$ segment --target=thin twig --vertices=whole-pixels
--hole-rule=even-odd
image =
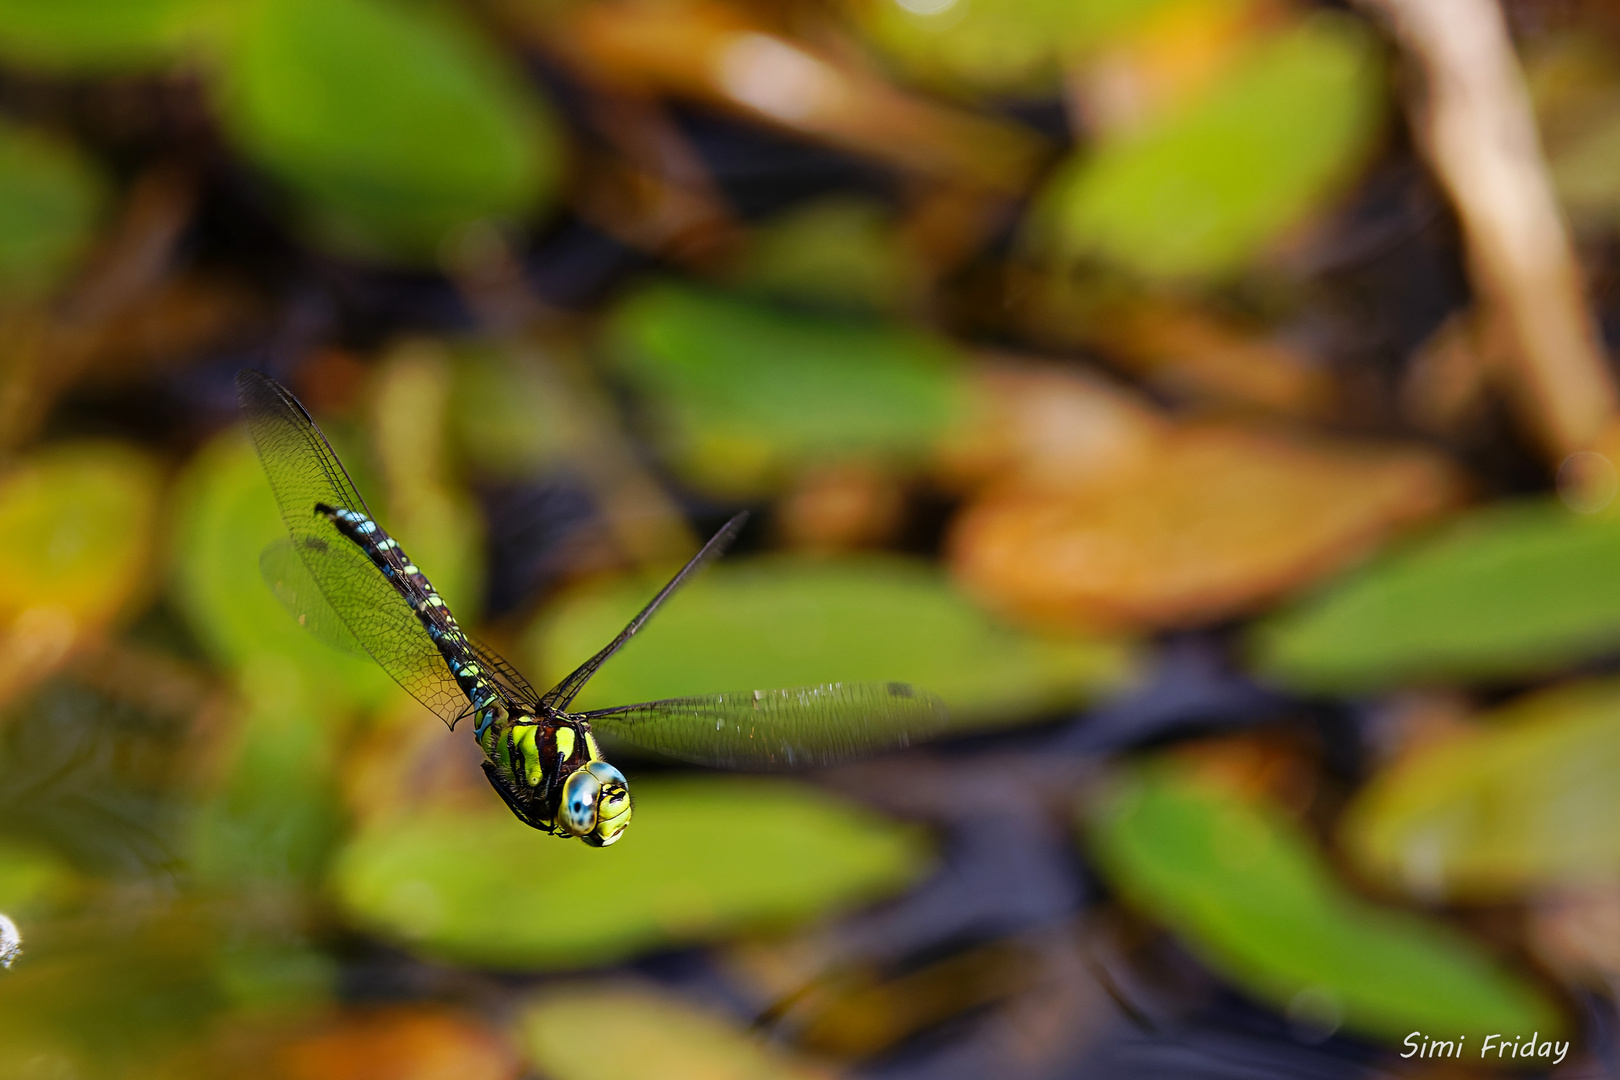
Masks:
[[[1523,415],[1554,462],[1593,444],[1615,417],[1617,394],[1583,296],[1581,274],[1551,186],[1523,80],[1502,13],[1493,0],[1360,0],[1364,7],[1387,23],[1421,76],[1421,91],[1412,101],[1412,123],[1429,163],[1455,205],[1465,235],[1473,285],[1490,318],[1500,319],[1507,331]]]

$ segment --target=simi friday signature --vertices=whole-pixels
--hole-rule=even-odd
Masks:
[[[1549,1058],[1554,1065],[1563,1061],[1570,1047],[1569,1041],[1539,1040],[1539,1032],[1535,1032],[1528,1039],[1516,1035],[1510,1043],[1502,1034],[1485,1035],[1480,1052],[1481,1059],[1494,1053],[1497,1058]],[[1440,1040],[1429,1038],[1419,1031],[1413,1031],[1402,1042],[1408,1049],[1401,1058],[1459,1058],[1463,1056],[1467,1035],[1454,1040]]]

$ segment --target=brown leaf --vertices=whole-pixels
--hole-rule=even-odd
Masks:
[[[1459,502],[1461,484],[1455,470],[1433,454],[1413,449],[1379,449],[1286,439],[1240,428],[1200,426],[1170,436],[1137,469],[1115,472],[1112,484],[1069,491],[1018,484],[999,488],[965,510],[954,526],[949,555],[956,577],[993,605],[1025,617],[1066,625],[1159,626],[1199,624],[1236,614],[1362,557],[1398,527],[1429,517]]]
[[[1080,370],[1038,366],[1009,357],[989,357],[974,373],[970,399],[977,404],[976,416],[937,451],[937,464],[943,480],[955,488],[995,480],[1005,483],[1011,478],[1028,487],[1057,487],[1069,492],[1114,483],[1119,475],[1139,470],[1172,430],[1169,424],[1132,395]]]
[[[1556,971],[1576,979],[1603,982],[1620,978],[1620,889],[1610,883],[1556,894],[1540,899],[1531,909],[1529,917],[1529,936],[1531,948],[1539,958]]]
[[[427,1006],[404,1006],[347,1013],[323,1028],[283,1044],[276,1053],[277,1073],[289,1080],[510,1080],[520,1074],[516,1055],[498,1032],[458,1012]]]

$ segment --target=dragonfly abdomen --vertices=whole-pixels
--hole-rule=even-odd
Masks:
[[[475,722],[475,737],[481,739],[496,715],[499,698],[496,688],[475,657],[467,637],[434,587],[393,539],[371,518],[363,512],[316,503],[315,512],[327,518],[340,533],[359,547],[407,602],[444,659],[451,674],[471,704]]]

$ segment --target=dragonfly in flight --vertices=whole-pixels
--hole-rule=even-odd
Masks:
[[[733,541],[747,515],[738,515],[721,528],[616,637],[548,691],[538,692],[511,664],[464,631],[425,575],[381,527],[313,419],[291,392],[263,373],[248,370],[236,378],[241,409],[290,536],[261,554],[261,571],[283,604],[323,640],[371,656],[393,679],[452,728],[467,718],[485,758],[481,765],[493,788],[522,822],[544,832],[602,848],[619,840],[632,817],[632,804],[626,777],[603,756],[595,733],[609,734],[617,743],[687,762],[718,767],[775,769],[826,764],[924,739],[942,730],[947,716],[941,700],[902,682],[851,682],[682,697],[574,713],[568,709],[590,678],[639,631],[677,588]]]

